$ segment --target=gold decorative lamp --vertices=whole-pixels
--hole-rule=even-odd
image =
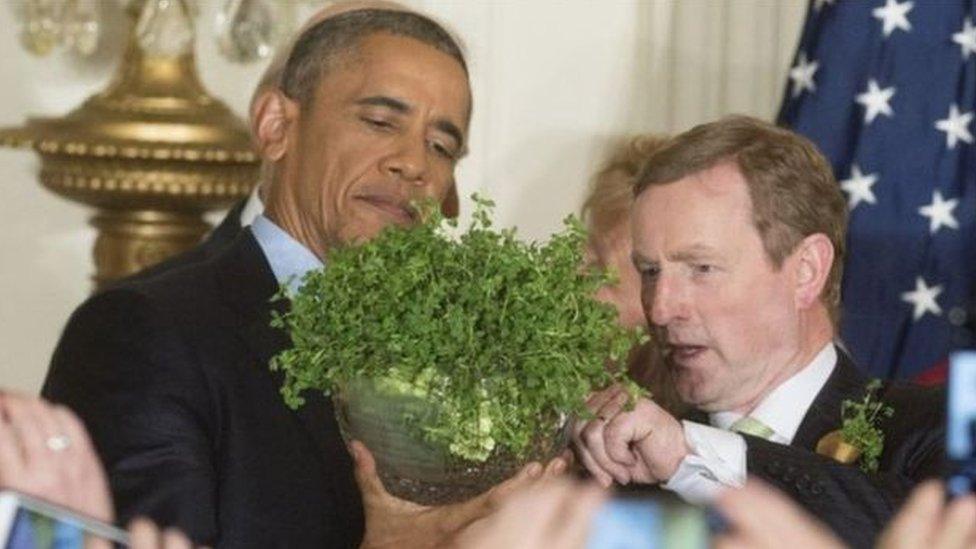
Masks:
[[[98,288],[195,245],[210,228],[203,218],[205,211],[226,207],[247,196],[259,177],[259,160],[253,149],[247,126],[222,103],[205,92],[196,73],[193,54],[192,4],[184,0],[133,0],[125,7],[133,23],[121,65],[108,88],[85,101],[82,105],[62,118],[29,118],[23,127],[0,130],[0,145],[32,147],[41,157],[39,180],[47,188],[64,197],[97,208],[90,222],[97,229],[94,282]],[[50,35],[44,35],[43,10],[26,13],[25,45],[36,52],[50,48]],[[28,0],[28,7],[42,8],[61,1],[61,9],[73,8],[78,15],[90,0]],[[77,48],[91,43],[81,32],[71,43]],[[230,2],[240,11],[241,0]]]

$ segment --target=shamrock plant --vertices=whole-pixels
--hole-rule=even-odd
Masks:
[[[282,395],[293,409],[303,404],[306,390],[335,393],[352,381],[371,380],[380,391],[426,398],[434,412],[413,423],[426,439],[463,459],[482,461],[498,450],[524,457],[539,433],[552,433],[562,416],[584,412],[584,399],[590,391],[617,381],[627,383],[622,368],[607,368],[607,362],[622,361],[644,334],[618,327],[615,309],[591,298],[598,287],[611,281],[607,272],[583,266],[584,229],[575,217],[566,218],[563,229],[546,243],[527,243],[517,238],[514,229],[494,230],[490,217],[493,202],[476,196],[472,223],[460,233],[455,220],[445,220],[435,208],[424,207],[426,221],[412,228],[390,227],[368,242],[331,250],[326,267],[306,274],[298,292],[281,291],[292,304],[288,312],[273,317],[273,325],[287,330],[294,346],[274,357],[271,367],[285,373]]]
[[[884,449],[884,435],[878,424],[882,418],[889,418],[895,413],[892,407],[877,399],[876,395],[881,386],[881,380],[875,379],[867,384],[865,394],[860,401],[846,400],[842,402],[842,421],[841,436],[844,441],[861,450],[861,461],[862,469],[866,472],[876,472],[879,465],[879,459]]]

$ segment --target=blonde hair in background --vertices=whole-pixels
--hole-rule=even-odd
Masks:
[[[611,232],[627,222],[634,199],[634,187],[638,176],[647,158],[666,142],[665,135],[643,134],[630,137],[614,149],[611,155],[592,179],[588,194],[581,208],[581,217],[589,230],[591,239],[606,237]]]
[[[591,180],[589,191],[581,209],[581,216],[588,229],[591,244],[609,239],[624,238],[629,239],[629,224],[637,179],[649,158],[669,141],[665,135],[641,134],[623,139],[611,152],[609,157]],[[682,415],[686,409],[674,387],[673,381],[659,346],[652,340],[632,350],[627,362],[628,375],[637,383],[649,391],[655,402],[676,416]]]

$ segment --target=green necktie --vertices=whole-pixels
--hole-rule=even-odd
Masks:
[[[749,416],[744,416],[731,425],[731,430],[737,432],[754,436],[768,440],[775,434],[774,430],[762,422]]]

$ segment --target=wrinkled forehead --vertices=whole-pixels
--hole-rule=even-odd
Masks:
[[[430,93],[434,96],[451,100],[451,107],[459,107],[465,126],[470,111],[471,95],[469,78],[463,66],[452,56],[429,44],[415,38],[378,31],[361,37],[348,52],[350,56],[339,65],[358,74],[366,81],[375,86],[406,86],[423,93]],[[349,73],[334,75],[337,79],[349,78]],[[332,78],[332,74],[327,72],[322,79]]]
[[[649,186],[636,198],[632,214],[632,234],[635,248],[652,247],[660,252],[672,249],[704,243],[717,246],[726,245],[731,241],[752,234],[759,237],[753,222],[752,203],[747,184],[735,164],[724,163],[690,175],[674,182]]]

